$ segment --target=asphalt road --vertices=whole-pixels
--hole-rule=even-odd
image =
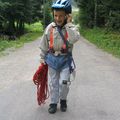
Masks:
[[[120,120],[120,60],[105,52],[97,48],[86,40],[82,39],[75,44],[73,53],[77,68],[76,69],[77,74],[75,80],[71,83],[69,96],[68,97],[68,109],[66,113],[61,112],[58,104],[58,110],[56,114],[52,115],[48,113],[49,99],[47,100],[45,105],[38,106],[36,99],[36,87],[32,81],[32,77],[37,68],[39,64],[39,39],[33,42],[25,44],[22,48],[18,49],[6,56],[0,58],[0,120]]]

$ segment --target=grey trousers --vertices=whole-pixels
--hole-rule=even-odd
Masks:
[[[59,101],[59,99],[66,100],[67,98],[67,97],[69,90],[69,86],[68,82],[70,81],[70,76],[69,67],[65,68],[60,71],[56,71],[56,70],[50,67],[48,67],[49,78],[48,82],[49,82],[50,91],[51,103],[53,103],[57,104]],[[64,84],[65,81],[67,84]]]

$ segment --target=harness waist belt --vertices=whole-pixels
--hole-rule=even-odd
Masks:
[[[56,56],[61,55],[67,55],[67,52],[57,51],[50,51],[48,52]]]

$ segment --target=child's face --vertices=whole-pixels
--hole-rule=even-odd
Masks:
[[[62,26],[63,25],[66,18],[66,14],[65,11],[60,10],[62,11],[58,11],[54,10],[53,13],[54,11],[54,19],[57,25]]]

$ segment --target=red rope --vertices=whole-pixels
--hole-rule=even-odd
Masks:
[[[48,65],[41,64],[35,73],[33,77],[33,81],[36,86],[37,84],[37,97],[38,105],[44,104],[46,99],[49,97],[48,84]]]

